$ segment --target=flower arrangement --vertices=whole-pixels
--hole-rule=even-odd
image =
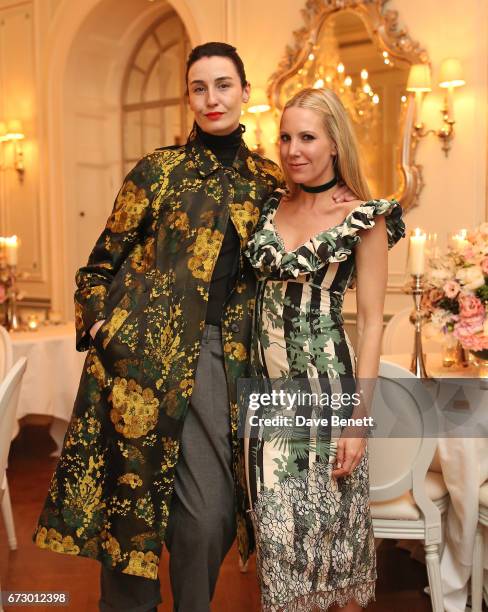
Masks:
[[[483,359],[488,359],[488,223],[485,222],[461,239],[457,238],[455,245],[451,245],[443,256],[431,257],[426,277],[427,287],[422,300],[422,307],[426,313],[431,328],[443,334],[450,334],[460,342],[461,346]]]

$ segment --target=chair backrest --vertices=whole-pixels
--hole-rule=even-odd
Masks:
[[[414,343],[414,327],[409,319],[413,306],[404,309],[395,314],[388,322],[383,332],[382,347],[382,354],[403,354],[412,352]],[[440,352],[442,346],[433,339],[427,338],[424,333],[422,339],[424,352]]]
[[[9,370],[12,366],[13,362],[13,354],[11,338],[7,330],[2,326],[0,326],[0,381],[2,381]]]
[[[0,489],[4,480],[11,440],[15,422],[17,403],[21,380],[26,368],[27,362],[26,357],[21,357],[9,371],[3,380],[0,384]]]
[[[425,478],[437,446],[436,429],[437,416],[436,403],[436,383],[424,383],[408,370],[396,364],[380,362],[379,373],[376,385],[373,403],[373,415],[381,437],[372,437],[368,442],[370,475],[370,498],[372,502],[387,501],[398,498],[410,490],[417,505],[424,516],[427,525],[437,526],[440,516],[437,508],[426,494],[425,487]],[[402,438],[394,434],[395,428],[400,428]]]

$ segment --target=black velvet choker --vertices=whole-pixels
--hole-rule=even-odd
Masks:
[[[317,186],[307,186],[303,184],[299,184],[302,190],[308,193],[317,193],[324,192],[336,185],[338,181],[337,176],[334,176],[330,181],[324,184]]]

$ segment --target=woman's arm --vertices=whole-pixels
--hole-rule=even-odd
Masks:
[[[78,350],[86,350],[90,344],[90,334],[93,338],[98,328],[92,329],[93,325],[104,320],[109,315],[107,300],[109,288],[116,274],[136,244],[142,241],[151,221],[151,202],[154,197],[154,178],[150,162],[147,157],[141,160],[127,176],[118,194],[111,214],[89,257],[87,265],[79,269],[76,275],[75,309],[76,343]]]
[[[361,394],[362,404],[354,410],[353,418],[369,416],[376,378],[378,374],[383,328],[383,312],[388,272],[388,245],[385,218],[379,214],[375,219],[375,227],[361,232],[361,240],[356,249],[355,254],[357,283],[356,288],[357,310],[357,339],[356,392]],[[359,463],[365,451],[365,438],[361,437],[360,428],[353,430],[345,429],[338,445],[336,465],[342,465],[332,473],[336,478],[351,473]]]
[[[375,226],[369,230],[364,231],[359,244],[356,248],[356,265],[357,283],[356,287],[358,351],[356,375],[358,380],[376,379],[378,374],[383,328],[383,313],[388,273],[388,248],[385,217],[380,215],[375,218]]]

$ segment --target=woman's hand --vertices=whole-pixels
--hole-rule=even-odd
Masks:
[[[331,196],[333,200],[337,203],[350,202],[357,199],[357,198],[350,190],[346,185],[338,185]]]
[[[365,453],[366,445],[366,438],[356,437],[342,437],[338,440],[337,453],[335,463],[335,468],[332,472],[332,477],[337,478],[350,475],[360,462]]]
[[[92,339],[94,339],[100,327],[104,324],[105,320],[99,320],[101,321],[97,321],[90,329],[89,332]]]

